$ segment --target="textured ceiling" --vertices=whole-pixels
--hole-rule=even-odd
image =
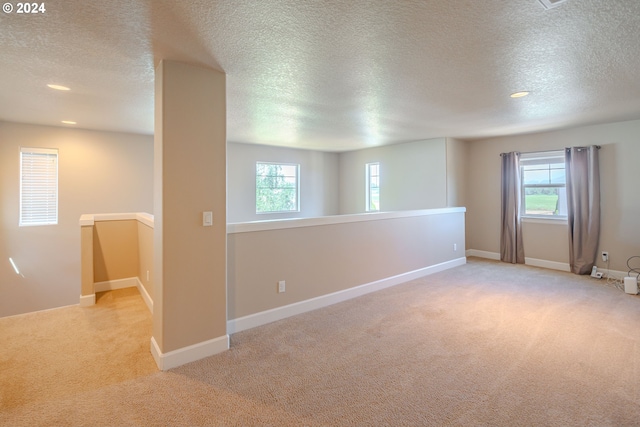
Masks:
[[[0,120],[55,125],[62,120],[75,120],[81,128],[153,134],[153,69],[161,59],[179,60],[223,70],[227,75],[227,136],[232,141],[338,151],[445,136],[470,139],[640,118],[640,0],[569,0],[547,11],[538,0],[388,0],[313,0],[237,0],[221,1],[199,0],[168,1],[154,0],[48,0],[43,14],[0,13]],[[57,92],[46,87],[47,82],[71,86],[70,92]],[[532,91],[528,97],[513,99],[508,94],[522,90]]]

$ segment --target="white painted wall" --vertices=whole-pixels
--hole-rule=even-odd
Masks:
[[[601,222],[600,251],[607,250],[610,255],[610,266],[611,270],[626,271],[626,260],[631,256],[640,255],[640,200],[638,189],[640,182],[640,120],[589,126],[557,131],[487,139],[469,142],[469,165],[467,209],[467,248],[477,250],[499,253],[500,219],[500,153],[511,151],[527,152],[560,149],[571,146],[601,145],[600,156],[601,188]],[[527,223],[523,226],[525,256],[555,262],[568,262],[568,231],[566,225]],[[605,267],[600,259],[597,266]]]
[[[77,224],[81,214],[111,212],[153,212],[153,196],[153,137],[120,133],[100,132],[4,122],[0,123],[0,317],[79,303],[80,292],[80,228]],[[57,148],[59,152],[59,225],[18,227],[19,203],[19,150],[21,146],[30,147]],[[8,260],[10,256],[15,261],[21,274],[17,276]]]
[[[340,191],[340,214],[365,213],[365,164],[372,162],[380,162],[380,197],[381,211],[391,211],[438,208],[447,207],[447,190],[446,186],[447,176],[446,143],[445,138],[427,140],[393,145],[342,153],[339,160]]]
[[[299,217],[313,217],[333,215],[338,214],[338,154],[333,153],[275,147],[251,144],[227,142],[227,157],[228,223],[280,219]],[[271,214],[255,214],[255,166],[258,161],[263,162],[286,163],[293,163],[300,164],[300,212]]]

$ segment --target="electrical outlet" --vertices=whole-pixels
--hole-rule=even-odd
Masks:
[[[607,251],[603,251],[602,254],[602,260],[603,262],[607,262],[608,260],[608,256],[609,256]]]
[[[146,272],[146,280],[149,281],[150,279],[150,273],[148,269]]]
[[[278,293],[284,293],[286,289],[285,281],[283,280],[278,282]]]
[[[453,246],[453,250],[456,251],[457,251],[457,244],[454,243]]]

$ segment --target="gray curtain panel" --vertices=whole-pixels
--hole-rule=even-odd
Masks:
[[[519,153],[515,152],[501,154],[502,165],[501,180],[501,223],[500,256],[502,261],[512,263],[525,263],[522,235],[522,230],[520,214],[521,204],[521,183],[519,165]]]
[[[599,165],[599,147],[595,146],[588,147],[572,147],[565,150],[566,183],[568,218],[570,263],[571,271],[576,274],[588,274],[596,263],[600,229],[600,188]]]

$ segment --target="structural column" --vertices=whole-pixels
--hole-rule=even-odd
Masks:
[[[160,369],[165,370],[229,349],[229,342],[226,327],[226,75],[219,71],[174,61],[162,61],[156,69],[155,86],[154,193],[154,300],[152,352]],[[207,212],[211,213],[212,225],[205,225],[203,220]]]

